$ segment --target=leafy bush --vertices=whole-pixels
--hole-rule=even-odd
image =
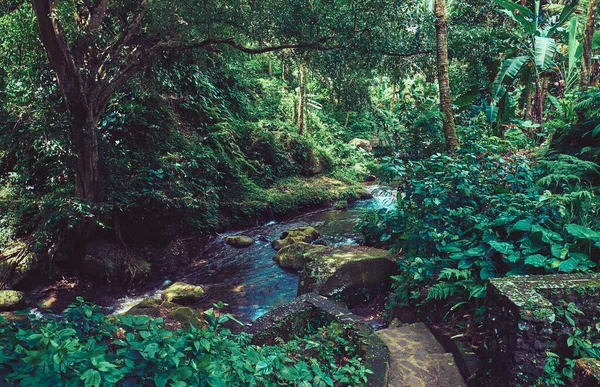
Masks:
[[[370,371],[364,367],[356,349],[339,332],[335,326],[327,326],[304,338],[298,338],[277,346],[256,346],[250,344],[250,336],[245,334],[235,335],[220,326],[231,317],[219,314],[213,308],[203,313],[208,322],[206,328],[173,331],[166,328],[162,318],[152,319],[146,316],[123,315],[109,318],[98,312],[99,307],[86,303],[80,297],[77,304],[72,304],[61,319],[30,319],[21,323],[7,323],[0,320],[0,379],[15,385],[46,385],[125,386],[144,385],[161,387],[186,385],[221,387],[236,385],[253,386],[340,386],[363,386]]]
[[[541,164],[546,176],[539,179],[532,161],[526,154],[514,153],[501,156],[491,153],[476,153],[467,152],[453,156],[436,154],[422,161],[406,161],[388,158],[383,168],[400,180],[397,209],[369,214],[361,225],[369,243],[384,244],[404,253],[400,261],[401,275],[395,278],[397,302],[405,304],[419,300],[445,299],[455,295],[458,299],[484,298],[487,279],[498,276],[582,271],[587,272],[597,267],[600,242],[599,199],[591,191],[575,187],[554,193],[536,185],[536,181],[556,180],[548,171],[549,163]],[[565,171],[554,169],[556,175]]]

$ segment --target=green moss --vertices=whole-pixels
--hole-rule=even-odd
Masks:
[[[181,323],[183,329],[188,329],[192,326],[196,328],[201,328],[205,326],[206,322],[198,311],[189,307],[182,306],[174,309],[169,313],[169,317]]]
[[[251,237],[247,236],[239,235],[241,236],[227,236],[226,239],[226,243],[234,247],[241,248],[249,247],[251,245],[256,241]]]
[[[11,290],[0,290],[0,311],[10,311],[18,309],[24,306],[24,295],[22,292]]]
[[[175,303],[180,304],[192,303],[200,299],[204,296],[204,291],[201,286],[196,286],[188,284],[181,282],[176,282],[170,286],[161,294],[161,298],[166,301]]]

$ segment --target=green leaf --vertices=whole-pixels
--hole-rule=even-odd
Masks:
[[[540,254],[534,254],[536,255],[531,255],[526,258],[525,261],[526,264],[536,267],[542,267],[544,266],[547,259],[546,257]]]
[[[94,369],[89,369],[83,373],[80,378],[80,379],[85,381],[85,387],[89,387],[91,386],[96,387],[100,387],[99,386],[101,382],[101,377],[100,372]]]
[[[521,255],[519,253],[515,253],[515,254],[508,255],[506,258],[509,262],[514,263],[515,263],[521,259]]]
[[[573,15],[577,9],[579,1],[572,1],[565,4],[557,22],[548,30],[547,36],[552,36],[556,33],[557,29],[566,23]],[[571,21],[572,23],[572,18]]]
[[[467,269],[473,266],[473,261],[465,259],[462,260],[458,262],[458,269]]]
[[[202,357],[199,361],[197,365],[198,370],[201,370],[207,369],[211,362],[211,356],[209,355]]]
[[[563,247],[561,245],[557,244],[552,244],[551,247],[551,251],[552,255],[556,258],[560,258]]]
[[[569,22],[568,47],[568,56],[567,81],[576,78],[577,55],[577,51],[579,44],[576,39],[578,19],[577,16],[573,16]]]
[[[300,375],[298,371],[292,367],[285,367],[280,373],[280,375],[283,379],[291,381],[295,381],[299,379]]]
[[[562,262],[559,266],[559,271],[569,273],[577,269],[578,265],[578,260],[574,259],[573,257]]]
[[[524,18],[533,19],[534,17],[533,12],[528,8],[522,5],[511,0],[494,0],[495,3],[501,6],[510,12],[517,21],[526,29],[532,28],[528,24],[532,22]]]
[[[263,361],[259,361],[256,365],[256,371],[258,372],[269,367],[269,364],[267,362]]]
[[[502,254],[509,255],[509,254],[513,254],[515,253],[513,244],[504,242],[493,241],[489,241],[490,246],[495,250]]]
[[[156,386],[157,387],[165,387],[169,377],[167,374],[163,373],[157,373],[154,377],[154,382]]]
[[[191,367],[185,366],[179,366],[168,378],[174,381],[184,381],[191,377],[193,375],[194,371]]]
[[[532,232],[541,232],[542,236],[542,241],[551,244],[555,241],[562,241],[563,239],[561,235],[555,232],[536,224],[532,226]]]
[[[569,224],[564,227],[568,233],[573,236],[580,239],[591,240],[600,239],[600,233],[597,232],[587,227],[575,224]]]
[[[514,79],[522,67],[527,61],[530,58],[527,56],[520,56],[518,57],[512,58],[505,60],[499,72],[493,85],[492,96],[493,99],[500,99],[506,90],[502,86],[503,81],[504,83],[505,78]]]
[[[522,231],[527,232],[531,231],[532,224],[530,219],[522,219],[517,222],[512,228],[516,231]]]
[[[542,71],[544,71],[548,69],[554,65],[553,57],[557,49],[554,39],[545,37],[540,37],[536,36],[534,39],[535,61],[536,66]]]

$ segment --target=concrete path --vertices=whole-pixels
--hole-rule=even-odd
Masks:
[[[389,378],[388,387],[449,387],[466,386],[456,365],[452,354],[446,352],[426,326],[421,323],[398,326],[393,326],[376,332],[389,348],[390,356]]]

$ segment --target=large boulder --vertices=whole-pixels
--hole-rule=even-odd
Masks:
[[[254,243],[256,243],[254,239],[248,236],[238,235],[240,236],[227,236],[225,240],[227,244],[237,248],[244,248],[248,247]]]
[[[176,308],[180,307],[180,305],[170,302],[166,301],[156,298],[149,298],[145,299],[138,304],[129,309],[125,314],[137,315],[145,315],[156,318],[168,314],[172,310]]]
[[[274,259],[282,268],[293,270],[298,270],[302,269],[304,262],[304,256],[308,251],[316,249],[323,248],[323,246],[312,245],[308,243],[304,242],[298,242],[291,245],[286,246],[282,248],[275,254]]]
[[[192,326],[197,328],[201,328],[207,324],[200,312],[192,308],[186,306],[182,306],[174,303],[155,298],[150,298],[144,300],[130,309],[124,314],[139,315],[144,315],[156,318],[161,317],[172,322],[178,322],[183,329],[188,329]],[[168,326],[173,324],[166,323]]]
[[[19,309],[24,306],[24,293],[19,291],[9,290],[0,290],[0,311],[10,311]]]
[[[323,296],[339,299],[351,305],[367,300],[378,292],[389,289],[392,276],[398,274],[398,265],[395,259],[388,251],[369,247],[351,246],[341,246],[337,247],[325,247],[308,251],[304,255],[305,262],[300,277],[298,295],[310,292],[315,292]]]
[[[350,144],[358,148],[371,152],[373,149],[370,141],[365,139],[355,138],[350,141]]]
[[[170,286],[162,292],[161,297],[164,301],[171,302],[182,305],[194,303],[203,298],[205,293],[202,287],[193,285],[187,284],[183,282],[176,282]]]
[[[292,245],[292,244],[300,242],[310,243],[317,239],[320,234],[315,228],[308,226],[304,227],[299,227],[287,230],[288,231],[283,232],[279,239],[272,242],[271,245],[275,250],[279,250],[286,246]]]
[[[170,311],[169,317],[179,322],[184,329],[189,329],[190,327],[201,328],[206,326],[206,322],[202,315],[196,310],[186,306],[180,306]]]
[[[83,263],[83,272],[88,278],[92,278],[98,280],[111,282],[116,281],[131,281],[144,279],[150,275],[151,266],[148,262],[140,258],[129,253],[125,248],[114,242],[99,240],[93,240],[88,243]]]
[[[40,270],[39,266],[38,258],[35,253],[31,251],[31,245],[23,241],[17,241],[6,247],[2,252],[2,258],[0,261],[0,288],[4,285],[8,285],[14,288],[24,284],[33,282],[38,278]]]

